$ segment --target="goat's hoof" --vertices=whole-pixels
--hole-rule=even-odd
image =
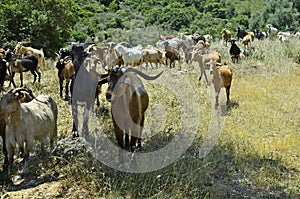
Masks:
[[[73,134],[73,138],[75,138],[79,137],[79,135],[77,131],[73,131],[72,136]]]

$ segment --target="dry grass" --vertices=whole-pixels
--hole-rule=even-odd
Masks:
[[[190,85],[197,100],[199,115],[197,132],[193,143],[183,155],[171,165],[156,171],[138,174],[131,174],[111,169],[84,152],[68,160],[57,157],[43,158],[40,162],[39,153],[32,156],[32,175],[26,178],[19,186],[13,185],[9,182],[2,181],[2,194],[6,194],[7,198],[109,198],[229,198],[300,198],[300,192],[300,97],[300,65],[295,63],[299,57],[299,49],[300,41],[295,41],[285,46],[276,41],[271,42],[266,40],[252,44],[255,48],[255,53],[237,65],[231,65],[234,73],[232,87],[230,108],[225,117],[225,124],[222,132],[212,150],[205,158],[199,158],[199,151],[205,138],[208,134],[208,127],[212,114],[211,110],[212,104],[203,79],[199,84],[198,79],[199,70],[197,65],[189,66],[184,63],[181,67],[182,73],[177,73],[179,67],[172,69],[171,73],[175,73],[174,78],[184,78]],[[145,130],[145,134],[157,133],[143,141],[143,152],[149,152],[160,148],[170,142],[179,131],[181,123],[181,112],[182,104],[170,90],[145,81],[146,87],[150,95],[150,108],[148,112],[146,124],[150,127]],[[35,94],[46,93],[54,96],[59,106],[59,138],[65,138],[71,134],[71,109],[64,100],[59,99],[58,82],[53,64],[49,61],[47,70],[43,72],[41,84],[30,85],[33,89]],[[103,132],[115,143],[110,116],[100,116],[96,118]],[[223,60],[230,62],[228,54],[228,48],[221,47],[221,43],[213,43],[212,48],[221,52]],[[158,119],[150,117],[152,113],[166,117],[163,123]],[[110,108],[102,95],[102,108]],[[32,81],[29,73],[23,79]],[[34,185],[30,185],[30,180],[39,181]],[[147,71],[152,74],[156,71]],[[181,88],[182,93],[187,92]]]

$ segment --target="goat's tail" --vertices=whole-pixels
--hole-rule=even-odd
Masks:
[[[41,65],[43,70],[47,69],[46,68],[45,56],[44,58],[44,56],[40,56],[38,60],[38,65],[40,66]]]

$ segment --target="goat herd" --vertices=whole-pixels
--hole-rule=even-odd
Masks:
[[[140,77],[146,80],[154,80],[160,77],[163,72],[153,76],[149,76],[140,70],[144,62],[147,69],[149,63],[153,69],[152,64],[169,66],[174,69],[176,61],[181,62],[183,57],[186,63],[198,62],[201,72],[199,82],[204,74],[207,85],[209,81],[204,70],[210,70],[212,82],[214,86],[216,95],[215,109],[219,107],[218,98],[221,88],[226,87],[227,104],[230,99],[230,88],[233,75],[228,63],[221,63],[221,54],[217,52],[209,52],[212,39],[211,35],[201,35],[196,33],[190,36],[180,32],[176,38],[172,35],[160,35],[160,40],[156,42],[156,46],[148,46],[144,48],[140,45],[130,48],[125,42],[119,43],[109,42],[104,48],[92,43],[73,44],[71,49],[60,49],[57,54],[58,58],[56,65],[60,86],[60,97],[71,101],[73,120],[73,126],[72,133],[74,138],[79,136],[78,131],[78,110],[77,106],[79,102],[85,102],[82,129],[83,136],[87,136],[89,131],[88,126],[89,113],[93,108],[95,97],[99,106],[98,94],[101,90],[101,85],[108,83],[106,98],[111,104],[111,113],[117,141],[120,148],[135,152],[141,150],[141,136],[145,118],[145,113],[149,104],[149,99]],[[34,83],[37,77],[40,83],[41,75],[40,68],[45,68],[45,59],[43,51],[29,47],[25,47],[22,43],[18,43],[14,51],[0,49],[0,85],[3,90],[4,80],[9,80],[15,88],[3,94],[0,103],[0,133],[3,140],[4,163],[3,170],[11,172],[17,146],[23,158],[23,174],[28,173],[28,157],[35,145],[36,140],[41,142],[42,149],[50,140],[51,150],[57,138],[57,119],[58,111],[56,102],[51,96],[44,94],[35,97],[31,90],[23,86],[22,72],[30,71],[34,76]],[[255,38],[260,39],[273,36],[277,29],[268,24],[268,33],[264,33],[257,30],[249,32],[237,28],[237,41],[241,40],[242,44],[246,49]],[[244,50],[237,46],[229,30],[223,29],[221,33],[225,47],[229,41],[231,45],[229,52],[233,63],[238,63],[240,58],[245,57]],[[18,89],[13,79],[15,73],[20,73],[21,84]],[[286,34],[277,34],[282,42]],[[65,98],[63,94],[63,83],[66,79],[65,90]],[[103,69],[104,73],[99,73],[99,69]]]

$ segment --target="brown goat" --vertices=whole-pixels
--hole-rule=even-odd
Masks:
[[[115,67],[110,71],[110,75],[108,79],[108,83],[109,83],[106,95],[107,100],[111,102],[111,112],[114,126],[115,130],[115,135],[119,146],[123,149],[124,147],[133,151],[137,151],[141,149],[141,136],[145,118],[145,112],[148,108],[149,100],[148,95],[145,89],[141,80],[138,75],[147,80],[153,80],[159,77],[162,73],[162,72],[155,76],[149,76],[143,73],[136,68],[126,67],[119,68]],[[129,142],[129,132],[131,134],[130,145]],[[124,134],[123,129],[125,132],[125,147],[124,144]]]
[[[69,98],[69,83],[70,81],[73,77],[75,73],[74,65],[73,64],[71,59],[67,60],[61,59],[59,60],[58,60],[56,64],[56,68],[58,69],[58,75],[60,87],[60,97],[63,98],[63,93],[62,95],[63,89],[63,84],[64,80],[66,80],[65,91],[65,99],[68,100]]]
[[[180,56],[179,52],[176,48],[169,46],[165,48],[165,52],[166,66],[168,65],[168,60],[170,60],[169,66],[171,67],[169,68],[175,67],[175,62],[176,60],[180,61]]]
[[[230,98],[230,90],[232,79],[232,75],[233,77],[232,71],[229,66],[225,62],[223,66],[221,63],[220,63],[213,61],[213,60],[206,64],[210,66],[212,75],[212,82],[214,85],[216,97],[215,98],[216,102],[215,103],[215,109],[217,109],[219,104],[219,103],[218,99],[221,88],[223,87],[226,89],[227,105],[229,104]]]
[[[224,40],[225,44],[225,46],[227,46],[227,42],[230,42],[231,38],[231,32],[229,30],[225,29],[223,29],[221,33],[222,35],[222,39]]]

